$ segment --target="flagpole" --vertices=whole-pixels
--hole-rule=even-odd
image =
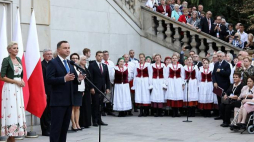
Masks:
[[[37,133],[33,131],[33,116],[31,112],[31,121],[30,130],[27,134],[26,138],[37,138],[40,137],[36,134]]]
[[[36,134],[37,133],[33,131],[33,116],[31,112],[31,127],[30,125],[31,129],[29,133],[28,131],[26,138],[37,138],[40,137]],[[33,13],[33,0],[32,0],[31,13]]]

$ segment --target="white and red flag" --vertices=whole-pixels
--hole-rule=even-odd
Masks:
[[[27,44],[25,56],[26,69],[27,73],[27,77],[29,88],[29,93],[30,93],[27,109],[25,109],[34,115],[40,118],[43,113],[46,106],[46,96],[44,86],[43,76],[41,62],[39,46],[35,16],[34,12],[33,10],[31,17],[29,30]]]
[[[13,40],[14,41],[18,43],[18,45],[19,51],[17,56],[21,59],[22,63],[23,71],[23,79],[25,83],[25,87],[23,87],[23,90],[24,104],[26,110],[29,98],[29,87],[27,79],[26,67],[25,60],[24,51],[22,35],[21,30],[20,22],[20,18],[19,9],[17,9],[16,20],[16,22],[14,26]]]
[[[1,73],[1,68],[3,59],[7,57],[9,55],[7,49],[7,33],[6,29],[7,31],[6,20],[6,14],[5,5],[3,8],[3,14],[1,23],[0,32],[0,75]],[[0,80],[0,100],[2,100],[2,90],[4,82]],[[0,101],[0,115],[1,113],[1,102],[3,101]]]

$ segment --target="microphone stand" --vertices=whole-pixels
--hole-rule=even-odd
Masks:
[[[94,87],[96,91],[97,90],[100,94],[100,95],[105,96],[103,97],[107,99],[106,100],[110,101],[108,102],[112,104],[113,107],[113,102],[108,99],[105,94],[106,93],[104,93],[100,90],[87,78],[85,78],[86,82],[87,80],[92,87],[93,85],[93,89]],[[99,142],[101,142],[101,123],[99,126]],[[81,75],[85,75],[81,72],[83,71],[84,72],[87,72],[82,68],[77,68],[77,70],[78,70],[83,74]],[[99,103],[99,109],[101,115],[101,103]],[[102,98],[100,97],[99,97],[100,99]]]
[[[188,99],[189,95],[188,97],[189,92],[188,88],[189,90],[188,84],[189,86],[189,82],[191,75],[191,73],[190,73],[186,81],[187,89],[187,120],[182,121],[185,122],[193,122],[188,119],[189,115],[189,105],[188,102],[189,104]]]

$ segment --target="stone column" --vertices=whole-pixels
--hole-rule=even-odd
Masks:
[[[189,38],[188,40],[187,33],[187,29],[183,28],[182,27],[183,34],[184,32],[184,38],[183,36],[182,42],[184,42],[184,46],[187,46],[188,44]]]
[[[175,32],[174,39],[175,39],[174,43],[174,47],[177,48],[181,48],[180,36],[179,32],[178,27],[175,23],[173,26],[174,30],[175,28]]]
[[[200,51],[199,56],[201,57],[205,57],[205,48],[204,41],[204,37],[200,37],[201,43],[200,48],[199,46]]]
[[[195,39],[195,33],[191,32],[190,33],[191,37],[191,41],[190,46],[191,44],[192,49],[196,54],[197,52],[197,43]]]
[[[207,52],[208,52],[211,56],[214,51],[212,45],[212,41],[207,40],[207,41],[209,48]]]
[[[166,42],[171,45],[172,43],[172,37],[171,39],[172,32],[170,28],[170,24],[169,21],[166,21],[167,27],[167,29],[165,33],[167,37],[166,38]]]
[[[161,39],[164,39],[164,32],[163,34],[164,27],[162,26],[162,22],[163,20],[161,18],[157,17],[158,22],[159,20],[159,25],[157,29],[158,33],[157,31],[157,37]]]

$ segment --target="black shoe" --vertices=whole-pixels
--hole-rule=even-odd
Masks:
[[[98,127],[98,124],[96,123],[93,124],[94,127]]]
[[[80,128],[76,128],[79,130],[77,131],[82,131],[84,129]]]
[[[132,112],[131,111],[129,112],[128,113],[129,116],[133,116]]]
[[[102,121],[98,124],[104,126],[108,126],[108,124],[107,124]]]
[[[100,114],[103,116],[106,116],[106,113],[104,111]]]
[[[82,130],[86,128],[85,127],[81,127]]]
[[[222,120],[222,117],[217,117],[215,118],[213,119],[215,120]]]
[[[107,115],[116,116],[113,112],[108,112]]]
[[[229,124],[222,123],[224,124],[220,125],[222,127],[229,127]]]
[[[43,131],[42,136],[50,136],[50,133],[48,132],[44,132]]]
[[[79,131],[77,130],[79,129],[73,129],[75,128],[71,127],[71,130],[75,132]]]

